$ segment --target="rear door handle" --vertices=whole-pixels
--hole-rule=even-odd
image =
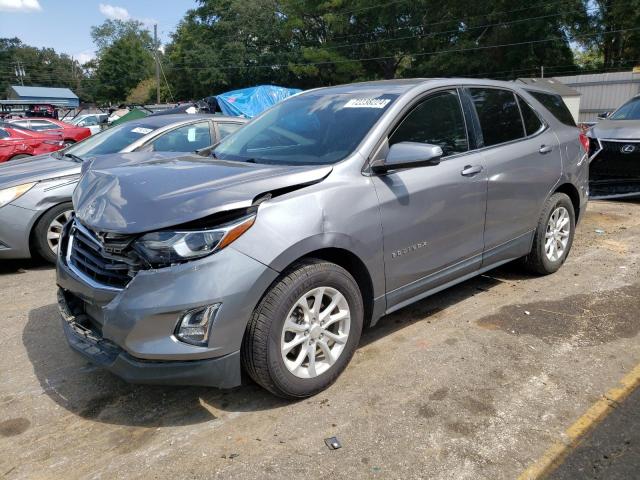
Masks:
[[[484,169],[481,165],[470,166],[472,165],[466,165],[463,170],[460,172],[462,176],[471,176],[475,175],[479,173]]]
[[[552,152],[552,150],[553,150],[551,146],[543,145],[542,145],[539,150],[539,153],[542,154],[546,154]]]

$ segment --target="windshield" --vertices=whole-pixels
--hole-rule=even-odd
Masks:
[[[367,133],[398,96],[394,94],[386,94],[380,89],[363,89],[349,94],[319,91],[293,97],[271,108],[266,113],[225,139],[214,151],[214,156],[220,159],[264,163],[298,165],[316,165],[336,163],[352,153]]]
[[[155,130],[157,127],[148,125],[140,122],[128,122],[117,126],[113,127],[89,137],[83,141],[64,150],[63,153],[68,153],[86,159],[99,155],[115,153],[120,151],[128,146],[140,138]]]
[[[610,119],[615,120],[640,120],[640,96],[639,98],[635,98],[629,101],[622,106],[609,117]]]

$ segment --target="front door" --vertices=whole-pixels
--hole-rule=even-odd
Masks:
[[[465,119],[456,90],[443,90],[435,93],[420,101],[402,120],[389,137],[388,146],[404,141],[419,142],[438,145],[443,149],[444,156],[438,165],[391,171],[373,178],[380,205],[383,234],[387,298],[387,307],[391,309],[431,289],[479,269],[481,262],[486,202],[487,178],[482,155],[470,150]]]

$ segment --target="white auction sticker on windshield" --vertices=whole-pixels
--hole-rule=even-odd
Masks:
[[[137,127],[131,130],[132,133],[139,133],[145,135],[153,131],[153,129],[149,128],[139,127]]]
[[[388,99],[366,98],[356,98],[350,100],[345,104],[344,108],[367,108],[382,109],[392,100]]]

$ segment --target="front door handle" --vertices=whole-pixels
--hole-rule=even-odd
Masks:
[[[470,166],[472,165],[466,165],[463,170],[460,172],[462,176],[471,176],[475,175],[479,173],[484,169],[481,165]]]
[[[543,145],[542,145],[539,150],[539,153],[542,154],[546,154],[552,152],[552,150],[553,150],[551,146]]]

